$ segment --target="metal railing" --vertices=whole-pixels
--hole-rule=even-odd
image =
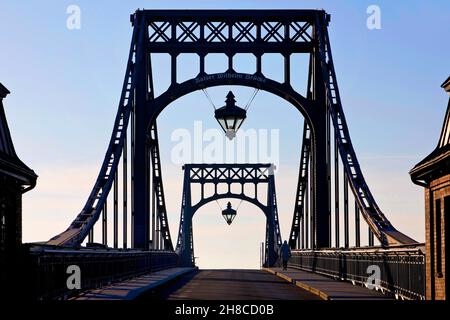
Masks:
[[[398,299],[425,299],[425,255],[424,245],[415,245],[411,246],[398,246],[387,248],[376,247],[366,248],[318,250],[314,251],[308,250],[296,250],[292,252],[292,256],[289,262],[289,266],[325,275],[341,280],[350,282],[368,287],[374,285],[375,289],[379,290],[384,293],[394,296]],[[370,266],[378,266],[380,271],[380,279],[374,284],[369,277],[374,274],[374,267]]]
[[[178,256],[175,252],[161,251],[113,250],[99,249],[84,249],[76,250],[32,248],[26,258],[26,262],[29,267],[28,279],[28,283],[31,283],[33,288],[32,297],[37,300],[58,299],[66,299],[88,289],[93,289],[136,276],[155,271],[177,266],[178,262]],[[67,269],[70,265],[75,265],[79,267],[81,272],[81,289],[77,290],[69,290],[66,283],[69,276]]]

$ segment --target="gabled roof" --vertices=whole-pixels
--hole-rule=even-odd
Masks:
[[[37,176],[34,172],[19,159],[15,151],[3,106],[3,99],[9,92],[0,82],[0,175],[6,175],[17,179],[23,182],[23,184],[34,186]]]
[[[450,98],[447,109],[438,144],[434,151],[416,165],[410,172],[411,178],[415,184],[426,185],[429,181],[450,173]],[[445,89],[444,90],[450,94],[450,77],[440,86]]]

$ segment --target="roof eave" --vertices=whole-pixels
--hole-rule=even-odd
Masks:
[[[450,92],[450,75],[443,83],[441,86],[446,92]]]
[[[409,173],[413,182],[420,185],[423,185],[422,181],[426,182],[439,176],[442,176],[450,172],[450,146],[440,149],[436,149],[415,166],[411,170]]]

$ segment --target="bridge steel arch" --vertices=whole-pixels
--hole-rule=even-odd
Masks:
[[[68,229],[50,240],[49,244],[61,246],[80,246],[87,236],[92,243],[94,225],[102,216],[103,232],[106,233],[106,204],[112,188],[114,201],[114,247],[117,247],[118,180],[119,162],[122,156],[123,172],[127,172],[127,147],[131,147],[131,206],[128,202],[127,186],[124,182],[123,210],[125,222],[127,213],[131,207],[132,248],[173,250],[166,210],[156,120],[159,113],[174,100],[193,91],[212,86],[227,85],[242,85],[262,89],[277,95],[294,105],[305,117],[303,141],[297,190],[292,224],[289,240],[292,247],[297,249],[300,237],[304,237],[310,228],[310,240],[309,246],[313,249],[332,247],[331,230],[331,155],[330,142],[333,134],[335,142],[335,161],[341,160],[343,164],[346,224],[346,247],[348,243],[348,186],[355,198],[355,210],[363,216],[372,234],[385,246],[399,244],[416,243],[412,239],[395,229],[378,206],[364,178],[352,145],[340,98],[327,30],[330,17],[324,10],[138,10],[130,17],[134,28],[122,93],[111,139],[98,177],[85,205]],[[171,56],[171,85],[167,91],[155,98],[151,58],[152,53],[165,53]],[[309,65],[307,93],[305,98],[291,87],[291,56],[297,53],[309,54]],[[195,78],[181,83],[177,83],[177,56],[183,53],[196,53],[199,58],[199,73]],[[266,53],[277,53],[282,55],[284,60],[284,81],[281,83],[265,77],[261,57]],[[228,68],[224,73],[210,74],[205,73],[205,57],[211,53],[224,53],[228,58]],[[233,62],[234,55],[241,53],[252,53],[256,58],[256,71],[253,75],[235,72]],[[310,198],[310,225],[306,228],[305,202],[308,189]],[[151,243],[149,236],[159,231],[160,243],[155,247],[154,236]],[[156,220],[157,228],[150,231],[150,221],[153,216]],[[336,199],[335,214],[337,218],[339,204]],[[336,236],[336,247],[340,237]]]
[[[221,199],[232,198],[240,199],[251,203],[258,207],[266,217],[265,259],[264,266],[272,266],[276,265],[282,240],[280,231],[277,204],[275,187],[274,168],[272,164],[185,164],[183,167],[184,173],[183,190],[178,239],[176,249],[179,256],[180,264],[186,266],[193,266],[195,263],[192,219],[198,209],[209,202]],[[264,205],[258,198],[258,186],[262,184],[267,185],[267,201]],[[199,202],[192,204],[192,193],[191,186],[194,184],[199,184],[201,189]],[[245,184],[254,184],[255,192],[254,198],[245,194]],[[228,191],[225,193],[218,193],[218,184],[226,184]],[[205,188],[208,186],[214,186],[214,190],[213,194],[209,196],[205,196]],[[232,184],[239,184],[241,187],[241,193],[236,193],[232,192]]]
[[[314,159],[312,162],[312,183],[314,187],[312,206],[314,212],[319,212],[322,214],[314,214],[314,235],[316,247],[329,247],[330,243],[329,233],[330,227],[330,222],[327,215],[329,203],[328,202],[328,187],[326,183],[327,179],[326,146],[326,106],[321,106],[315,101],[304,97],[293,89],[289,84],[276,82],[263,76],[241,73],[232,70],[224,73],[203,75],[199,74],[196,78],[188,80],[182,83],[175,83],[170,86],[168,90],[153,100],[149,101],[146,108],[148,112],[142,117],[146,119],[147,131],[153,127],[159,114],[172,102],[181,97],[195,91],[210,87],[226,85],[234,85],[251,87],[266,91],[278,96],[292,104],[305,118],[304,125],[311,129],[311,155]],[[141,155],[145,157],[145,152]]]

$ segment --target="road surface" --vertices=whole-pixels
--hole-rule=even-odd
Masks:
[[[320,300],[320,298],[274,275],[264,271],[258,270],[201,270],[190,273],[155,291],[144,295],[139,299],[197,300]]]

